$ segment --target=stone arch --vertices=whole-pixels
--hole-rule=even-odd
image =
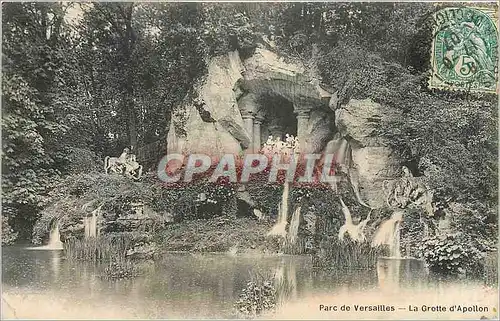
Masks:
[[[306,153],[319,152],[324,148],[327,142],[334,132],[334,113],[328,106],[328,100],[320,97],[310,84],[298,82],[292,79],[286,80],[262,80],[243,81],[244,90],[248,92],[237,101],[249,137],[252,137],[252,150],[258,150],[269,135],[284,138],[285,134],[297,136],[301,144],[301,150]]]

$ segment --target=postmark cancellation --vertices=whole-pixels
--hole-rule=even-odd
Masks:
[[[494,93],[498,91],[498,7],[492,8],[464,7],[451,7],[443,8],[435,12],[434,17],[433,40],[432,45],[431,64],[432,68],[429,83],[430,88]]]

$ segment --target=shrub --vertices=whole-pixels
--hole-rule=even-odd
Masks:
[[[421,253],[432,271],[440,274],[453,275],[468,273],[475,275],[481,271],[480,261],[484,258],[485,254],[477,248],[471,238],[463,233],[459,232],[457,233],[444,235],[442,234],[426,238],[420,248]]]

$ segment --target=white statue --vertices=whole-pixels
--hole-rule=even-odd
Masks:
[[[136,179],[140,179],[142,175],[143,166],[139,164],[136,160],[136,155],[132,154],[130,154],[127,159],[126,163],[125,164],[125,175],[131,178]]]
[[[111,170],[116,173],[123,173],[124,168],[124,164],[126,163],[129,151],[129,149],[125,148],[122,153],[119,157],[114,157],[106,156],[104,162],[104,169],[106,174],[108,174],[110,169]]]
[[[104,164],[105,173],[108,174],[111,170],[111,172],[123,174],[128,177],[135,179],[140,179],[142,175],[143,166],[138,163],[136,159],[136,155],[128,153],[131,151],[127,148],[125,148],[122,153],[119,157],[111,157],[107,156],[104,161],[105,165]]]

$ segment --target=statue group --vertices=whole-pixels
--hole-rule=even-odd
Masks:
[[[122,153],[119,157],[113,157],[107,156],[104,161],[104,169],[106,174],[113,173],[118,173],[130,178],[137,180],[141,178],[142,174],[143,166],[138,163],[136,159],[136,155],[130,153],[130,148],[125,148]]]
[[[292,135],[286,134],[284,142],[280,137],[273,138],[273,136],[269,136],[267,141],[264,144],[262,148],[262,152],[267,155],[271,155],[271,156],[276,154],[280,155],[289,156],[299,153],[299,143],[298,138]]]

